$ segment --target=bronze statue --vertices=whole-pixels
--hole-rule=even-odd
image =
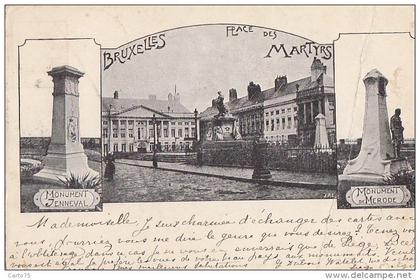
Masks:
[[[216,99],[213,99],[213,106],[214,104],[217,108],[219,112],[218,115],[215,116],[216,118],[225,116],[228,112],[227,108],[226,107],[223,103],[224,103],[224,98],[220,91],[217,92],[218,96]]]
[[[402,126],[402,122],[400,117],[401,111],[402,110],[398,108],[396,109],[395,110],[395,114],[391,117],[390,122],[390,127],[392,136],[392,140],[394,149],[395,156],[396,158],[400,158],[401,157],[400,153],[400,149],[403,142],[404,144],[404,139],[403,135],[404,127]]]

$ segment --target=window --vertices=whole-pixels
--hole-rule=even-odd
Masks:
[[[185,128],[185,137],[189,137],[189,128]]]
[[[129,152],[133,152],[134,150],[134,146],[131,142],[129,145]]]
[[[134,121],[132,120],[128,120],[128,125],[133,125],[134,123]]]
[[[285,119],[283,116],[282,121],[282,129],[285,129]]]
[[[154,136],[154,131],[152,127],[150,130],[149,128],[149,138],[153,138]]]
[[[115,143],[113,146],[113,150],[114,152],[118,152],[118,143]]]
[[[114,126],[118,125],[118,121],[117,120],[113,120],[112,123],[112,125],[116,125]]]
[[[129,129],[128,131],[130,139],[131,138],[133,138],[133,129]]]
[[[180,138],[184,137],[181,135],[183,135],[182,130],[183,129],[178,129],[178,137],[182,137]]]
[[[278,117],[276,120],[276,130],[279,130],[280,128],[280,120]]]
[[[137,137],[138,139],[142,139],[142,135],[143,133],[142,132],[143,128],[138,128],[137,133]]]
[[[272,111],[270,113],[272,117],[274,115],[274,111]]]
[[[122,152],[126,152],[126,144],[122,144],[121,146],[122,150],[121,148]]]
[[[121,138],[125,138],[126,136],[126,129],[125,128],[121,128],[120,132]]]
[[[173,127],[171,130],[171,137],[175,138],[175,130]]]
[[[271,123],[271,131],[274,131],[274,121],[272,118]]]
[[[163,133],[164,133],[164,137],[167,138],[168,136],[168,129],[166,128],[164,128]]]
[[[196,137],[196,131],[194,126],[191,131],[192,137]]]
[[[108,123],[108,121],[103,121],[103,125],[107,125]]]
[[[113,138],[118,138],[118,130],[115,128],[113,128]]]
[[[276,115],[279,115],[280,111],[278,110],[276,110]]]
[[[175,125],[177,123],[175,122],[171,122],[171,125]]]
[[[291,128],[292,122],[292,120],[290,116],[288,116],[287,121],[287,128]]]
[[[297,112],[297,107],[294,107],[294,112]]]
[[[281,111],[283,115],[285,113],[285,109],[283,109]]]
[[[294,128],[297,128],[298,122],[298,118],[296,117],[294,117]]]
[[[108,138],[108,128],[103,128],[103,138]]]
[[[268,132],[269,128],[269,120],[266,120],[266,129]]]
[[[291,112],[291,108],[289,108],[291,107],[287,108],[287,112],[290,113]]]
[[[269,112],[265,112],[267,113],[264,115],[269,116]]]

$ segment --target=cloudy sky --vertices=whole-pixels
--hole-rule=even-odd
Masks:
[[[91,40],[28,40],[20,49],[20,116],[21,136],[26,137],[50,137],[52,124],[53,85],[52,78],[46,73],[54,67],[64,65],[69,65],[76,68],[85,73],[83,77],[79,79],[79,91],[80,95],[79,99],[80,109],[80,137],[100,137],[100,47]]]
[[[414,40],[407,34],[362,34],[358,35],[342,35],[335,45],[335,65],[337,116],[337,138],[349,138],[353,139],[362,137],[363,123],[365,104],[365,87],[363,81],[364,76],[373,69],[379,70],[389,81],[386,89],[387,95],[388,119],[393,115],[396,108],[401,108],[402,112],[401,116],[404,128],[404,137],[409,138],[414,137],[415,121],[414,62]]]

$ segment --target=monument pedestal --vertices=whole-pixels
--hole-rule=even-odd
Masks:
[[[48,74],[53,77],[54,86],[53,97],[53,105],[52,128],[51,142],[48,148],[47,154],[43,161],[44,167],[41,171],[34,175],[34,179],[52,183],[59,183],[67,177],[72,176],[78,178],[99,176],[99,173],[89,168],[87,158],[80,140],[79,129],[79,102],[78,79],[85,74],[70,66],[54,67]]]
[[[65,153],[55,152],[49,149],[47,156],[43,159],[44,168],[39,172],[33,176],[35,180],[36,179],[42,181],[51,183],[55,183],[59,182],[70,176],[79,177],[84,177],[86,174],[90,177],[99,176],[99,173],[89,168],[88,163],[87,157],[84,152],[83,149],[79,152]]]
[[[268,168],[267,167],[266,159],[267,155],[267,148],[268,144],[266,140],[262,137],[256,141],[253,152],[254,170],[252,176],[253,179],[270,179],[272,176]]]

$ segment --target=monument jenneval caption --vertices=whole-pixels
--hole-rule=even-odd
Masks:
[[[157,33],[132,41],[117,48],[102,48],[102,150],[105,163],[104,202],[137,202],[170,201],[292,199],[335,198],[337,184],[335,102],[333,63],[333,44],[320,44],[308,39],[273,29],[247,25],[217,24],[184,27]]]
[[[28,111],[21,109],[20,166],[21,196],[21,212],[62,211],[100,211],[102,207],[102,186],[100,158],[100,138],[82,138],[80,126],[89,117],[86,113],[80,114],[80,96],[84,94],[91,95],[99,94],[95,92],[79,92],[79,83],[87,82],[83,80],[85,73],[74,67],[68,65],[50,66],[50,62],[43,66],[43,61],[39,61],[39,69],[34,69],[26,65],[32,65],[26,60],[21,62],[19,92],[21,100],[21,108],[31,103],[34,94],[42,95],[42,99],[47,100],[45,104],[33,107],[30,116]],[[24,58],[35,50],[34,44],[20,46],[19,50]],[[31,84],[31,78],[33,74],[39,75],[36,85]],[[37,127],[31,127],[28,122],[35,122]],[[46,68],[51,68],[46,73],[42,71]],[[96,157],[97,162],[92,162],[92,157]],[[98,152],[94,152],[95,147]]]

